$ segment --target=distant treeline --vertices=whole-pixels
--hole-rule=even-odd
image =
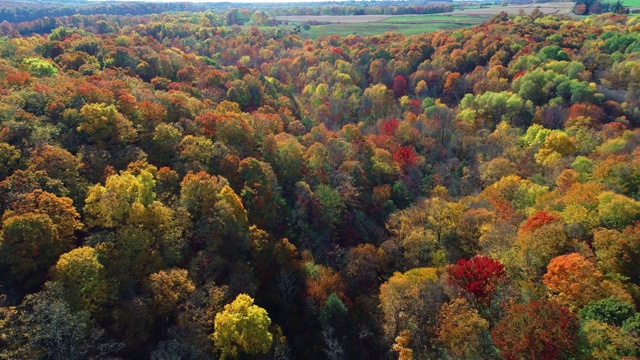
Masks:
[[[135,2],[81,3],[41,3],[13,2],[9,1],[0,4],[0,21],[17,22],[30,21],[46,17],[52,17],[69,16],[77,14],[88,15],[96,14],[115,15],[141,15],[174,11],[203,11],[214,8],[228,9],[229,4],[215,3],[181,3],[177,2],[167,3]]]
[[[222,13],[228,11],[232,6],[255,10],[256,4],[204,3],[172,2],[168,3],[136,2],[96,2],[54,3],[14,2],[10,1],[0,4],[0,21],[19,22],[31,21],[48,17],[59,17],[77,15],[144,15],[178,11],[197,12],[211,10]],[[350,3],[339,4],[317,3],[303,7],[288,6],[280,4],[260,4],[260,9],[267,9],[273,15],[391,15],[414,14],[428,14],[453,11],[453,6],[447,2],[440,4],[420,4],[407,2],[406,5],[397,5],[397,3],[377,2],[373,6],[360,2],[356,4]]]
[[[269,9],[269,11],[275,15],[283,16],[290,15],[333,15],[337,16],[342,15],[394,15],[417,14],[428,14],[449,12],[453,11],[453,5],[448,2],[435,4],[409,5],[392,5],[388,4],[384,5],[366,6],[359,5],[355,6],[343,6],[335,4],[330,6],[285,7]]]

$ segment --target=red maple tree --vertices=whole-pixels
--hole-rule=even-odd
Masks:
[[[456,265],[448,266],[446,280],[449,285],[455,286],[474,297],[478,303],[486,305],[490,302],[497,285],[505,281],[506,276],[505,272],[504,265],[498,261],[482,255],[477,255],[468,260],[464,259],[459,260]]]

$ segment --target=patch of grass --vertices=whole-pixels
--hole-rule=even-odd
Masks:
[[[394,24],[384,24],[379,22],[371,23],[336,24],[320,25],[311,25],[310,30],[301,32],[303,36],[307,36],[311,38],[316,38],[322,36],[336,35],[343,36],[351,35],[353,34],[361,36],[369,36],[381,34],[390,31],[398,31],[399,26]]]
[[[370,36],[382,34],[389,31],[393,31],[407,35],[411,35],[442,30],[450,30],[471,27],[476,25],[487,19],[464,16],[438,15],[397,16],[378,22],[343,24],[311,25],[311,29],[307,31],[303,31],[302,36],[312,38],[333,35],[345,36],[354,34],[360,36]]]
[[[415,24],[437,22],[449,22],[454,21],[471,22],[475,21],[480,22],[480,20],[475,19],[477,18],[461,15],[453,15],[431,14],[426,15],[404,16],[397,16],[381,21],[387,23],[399,23],[406,24],[404,23]]]

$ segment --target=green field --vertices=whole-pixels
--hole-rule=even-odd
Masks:
[[[440,30],[449,30],[475,26],[486,19],[466,16],[453,16],[437,14],[433,15],[403,16],[394,17],[378,22],[369,22],[345,24],[312,25],[309,31],[303,31],[302,35],[314,39],[320,36],[326,36],[335,34],[341,36],[353,35],[366,36],[378,35],[389,31],[393,31],[407,35],[411,35]]]
[[[406,24],[426,24],[436,22],[472,23],[475,24],[480,22],[487,17],[482,18],[472,17],[464,15],[454,15],[432,14],[426,15],[402,16],[396,16],[382,21],[383,23]]]
[[[622,0],[622,4],[625,6],[631,7],[634,8],[636,7],[640,7],[640,0]]]

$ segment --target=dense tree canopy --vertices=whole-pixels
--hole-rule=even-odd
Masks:
[[[560,16],[500,14],[475,27],[406,36],[391,32],[377,35],[309,38],[290,25],[272,24],[273,15],[417,14],[442,11],[454,5],[357,4],[225,9],[203,4],[70,4],[9,3],[1,5],[0,44],[0,358],[103,359],[311,358],[415,359],[479,358],[534,359],[637,357],[640,340],[640,149],[640,36],[640,16],[608,13],[579,20]],[[598,2],[577,4],[576,11],[599,12]]]

